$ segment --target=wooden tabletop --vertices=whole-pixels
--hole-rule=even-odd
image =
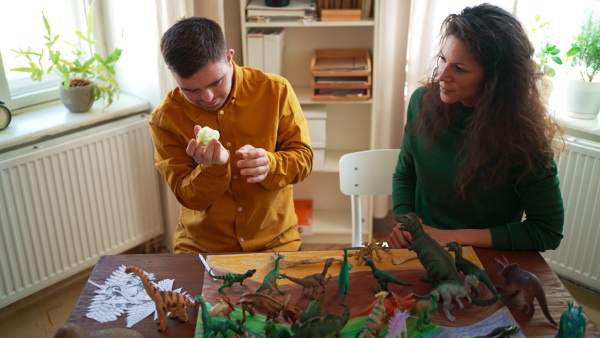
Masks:
[[[205,270],[199,259],[197,254],[149,254],[145,255],[121,255],[101,256],[96,265],[88,281],[103,285],[109,276],[122,265],[128,266],[133,265],[141,268],[146,271],[155,273],[157,281],[165,279],[175,279],[173,289],[181,288],[189,294],[193,296],[201,294],[202,290]],[[538,252],[519,252],[477,248],[476,252],[492,282],[499,283],[503,278],[496,274],[495,258],[505,256],[509,262],[519,264],[522,269],[532,272],[542,281],[546,295],[549,311],[555,321],[559,322],[561,314],[567,307],[567,303],[572,297]],[[116,321],[101,323],[93,319],[86,318],[86,314],[98,287],[88,282],[84,288],[80,297],[67,323],[75,323],[83,327],[88,333],[109,328],[126,328],[126,314],[119,316]],[[189,321],[185,323],[169,320],[167,332],[158,332],[152,316],[148,316],[132,328],[147,337],[193,337],[199,309],[188,309]],[[556,328],[552,327],[543,314],[536,299],[534,316],[525,315],[522,308],[508,307],[522,329],[526,337],[554,337],[556,333]],[[587,337],[600,337],[600,331],[596,325],[588,319],[587,332]],[[512,296],[505,296],[508,300],[518,304],[524,304],[520,293]],[[439,313],[442,318],[444,313]]]

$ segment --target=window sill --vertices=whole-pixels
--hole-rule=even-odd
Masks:
[[[0,153],[56,137],[61,135],[108,122],[142,112],[150,112],[150,103],[125,93],[120,93],[118,99],[109,107],[102,111],[103,101],[95,102],[90,111],[85,113],[72,113],[58,100],[22,109],[17,111],[8,127],[0,132]]]

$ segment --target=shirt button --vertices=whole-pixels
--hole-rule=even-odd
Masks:
[[[224,110],[220,110],[219,113],[222,115],[225,113]]]
[[[238,211],[242,211],[244,209],[242,207],[238,207]]]
[[[244,242],[245,240],[242,236],[240,239],[241,242]]]
[[[232,146],[231,145],[231,142],[227,142],[226,145],[228,147]]]
[[[237,180],[238,176],[237,175],[233,175],[233,179]]]

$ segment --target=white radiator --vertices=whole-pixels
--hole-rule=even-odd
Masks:
[[[600,291],[600,144],[581,140],[570,140],[564,152],[557,160],[565,211],[564,237],[559,247],[555,250],[542,253],[552,270],[558,274],[586,286]]]
[[[152,145],[149,133],[148,115],[138,115],[40,143],[33,146],[0,155],[0,308],[93,266],[100,255],[121,253],[163,233],[157,171],[154,166]]]

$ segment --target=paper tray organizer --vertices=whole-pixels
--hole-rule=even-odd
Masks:
[[[312,77],[311,86],[311,98],[315,101],[365,101],[371,99],[372,71],[372,65],[370,53],[369,49],[323,49],[319,50],[315,50],[311,62],[311,73]]]

